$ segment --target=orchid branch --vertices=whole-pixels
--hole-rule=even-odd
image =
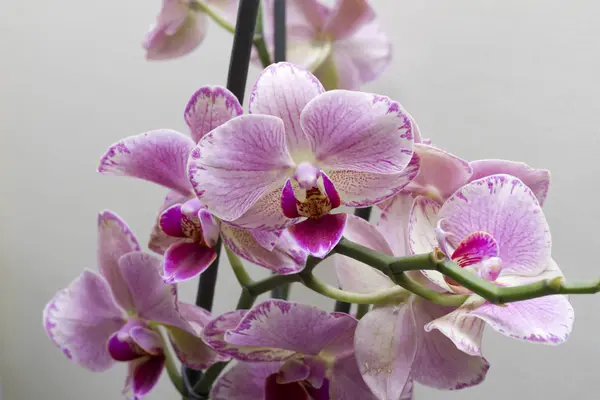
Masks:
[[[600,292],[600,280],[586,283],[565,283],[563,277],[548,279],[529,284],[509,287],[498,286],[459,266],[439,251],[430,253],[403,257],[393,257],[376,251],[344,238],[343,238],[334,250],[338,254],[345,255],[369,265],[391,277],[397,284],[418,295],[438,304],[459,305],[466,300],[466,295],[450,295],[434,292],[410,278],[405,272],[416,270],[435,270],[454,280],[459,284],[493,304],[500,304],[519,301],[557,294],[592,294]]]
[[[231,33],[235,33],[235,27],[231,24],[224,18],[216,12],[209,6],[204,2],[199,0],[190,2],[189,7],[194,10],[206,13],[213,21],[226,30]]]
[[[164,336],[164,333],[162,329],[159,329],[159,334],[161,342],[162,342],[163,352],[165,356],[165,366],[169,377],[174,386],[181,396],[185,396],[185,385],[181,374],[179,373],[177,364],[174,357],[173,353],[168,346]]]

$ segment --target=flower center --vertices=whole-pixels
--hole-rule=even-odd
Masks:
[[[331,211],[333,207],[328,197],[318,188],[314,186],[314,188],[306,190],[306,199],[303,201],[296,200],[298,212],[300,216],[311,218],[319,218]]]

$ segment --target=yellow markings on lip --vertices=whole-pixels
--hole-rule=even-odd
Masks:
[[[297,209],[300,216],[311,218],[319,218],[325,215],[331,211],[332,207],[330,200],[325,194],[323,194],[319,188],[314,187],[310,189],[306,190],[306,199],[301,202],[297,200]]]
[[[195,217],[190,218],[186,216],[182,216],[181,223],[181,228],[183,233],[189,238],[196,242],[201,244],[205,244],[199,219]]]

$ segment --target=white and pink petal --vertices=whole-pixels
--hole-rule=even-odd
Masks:
[[[191,131],[191,137],[196,143],[207,133],[231,119],[235,117],[243,114],[243,110],[237,98],[226,88],[218,86],[203,86],[193,94],[186,107],[184,114],[184,118]]]
[[[300,122],[303,129],[309,139],[314,156],[324,169],[339,170],[347,170],[380,174],[391,174],[400,173],[410,162],[413,152],[412,124],[398,103],[384,96],[341,90],[332,90],[317,96],[307,104],[302,111]]]
[[[360,372],[364,381],[378,399],[399,399],[410,379],[411,367],[417,354],[418,336],[415,325],[415,318],[410,304],[402,304],[374,308],[360,320],[355,333],[355,354]]]
[[[258,78],[251,92],[249,106],[250,113],[257,114],[265,114],[278,117],[284,122],[287,146],[291,153],[305,151],[310,149],[309,141],[302,129],[300,119],[301,113],[307,103],[325,91],[320,82],[309,72],[290,63],[282,62],[267,67]]]
[[[292,354],[297,353],[308,355],[316,355],[330,343],[340,336],[347,334],[347,330],[355,326],[355,319],[346,314],[331,314],[312,306],[278,300],[268,300],[253,307],[242,319],[236,328],[227,331],[224,336],[224,340],[230,345],[242,348],[252,348],[265,349],[260,353],[249,353],[242,359],[257,361],[267,361],[284,360]]]
[[[486,160],[477,160],[470,163],[473,170],[473,174],[470,180],[476,180],[490,175],[499,174],[506,174],[514,176],[521,180],[527,186],[531,189],[540,204],[543,205],[546,198],[550,183],[550,172],[547,170],[533,168],[524,163],[506,160],[499,160],[490,159]]]
[[[61,349],[66,356],[77,364],[93,371],[102,371],[108,369],[113,364],[113,360],[108,351],[108,342],[111,336],[125,324],[125,312],[119,308],[112,295],[109,285],[101,276],[89,271],[85,271],[65,289],[58,292],[55,296],[46,306],[43,313],[43,322],[46,333],[56,346]]]
[[[134,306],[127,286],[122,277],[118,262],[121,256],[130,252],[140,250],[140,246],[134,234],[123,220],[115,214],[107,210],[102,212],[98,216],[98,242],[97,247],[98,267],[102,275],[108,283],[115,299],[119,305],[125,309],[130,309]]]
[[[431,321],[450,313],[454,308],[441,306],[419,298],[414,298],[412,303],[419,340],[418,352],[413,364],[411,373],[413,380],[430,387],[445,390],[456,390],[479,384],[484,380],[489,368],[488,362],[482,357],[467,354],[460,350],[443,334],[436,330],[426,332],[423,327]]]
[[[524,183],[517,178],[509,175],[493,175],[472,182],[462,187],[447,200],[439,211],[439,216],[444,222],[447,231],[460,241],[474,232],[482,231],[492,235],[498,245],[504,273],[528,276],[536,276],[546,268],[551,249],[551,237],[548,224],[541,208],[533,193]]]
[[[128,137],[112,145],[102,157],[98,170],[102,174],[128,176],[153,182],[184,194],[191,194],[192,188],[187,177],[187,164],[189,155],[195,145],[194,141],[187,136],[175,131],[166,129],[146,132],[138,135]]]
[[[284,126],[282,120],[272,116],[255,114],[239,116],[216,128],[202,138],[191,154],[188,167],[189,178],[199,198],[209,211],[217,217],[227,221],[232,221],[242,216],[257,203],[259,199],[274,189],[278,182],[282,185],[294,165],[286,147]]]

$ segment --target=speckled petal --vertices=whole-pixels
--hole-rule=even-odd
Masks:
[[[278,300],[268,300],[255,306],[244,316],[235,329],[228,330],[224,336],[224,340],[231,346],[236,346],[235,354],[226,353],[241,360],[262,361],[269,361],[284,360],[295,353],[310,355],[316,355],[332,341],[338,337],[346,334],[349,329],[354,329],[357,320],[346,314],[331,314],[312,306]]]
[[[347,206],[354,207],[364,207],[374,205],[386,200],[399,193],[417,176],[420,166],[420,159],[415,153],[406,168],[399,173],[395,174],[382,174],[345,170],[336,170],[328,172],[330,178],[338,192],[342,203]]]
[[[241,257],[249,261],[279,274],[289,274],[298,272],[304,268],[307,256],[306,252],[299,247],[286,231],[282,233],[275,247],[271,250],[267,249],[255,240],[250,231],[239,228],[226,224],[222,224],[222,239],[224,244],[235,253]]]

